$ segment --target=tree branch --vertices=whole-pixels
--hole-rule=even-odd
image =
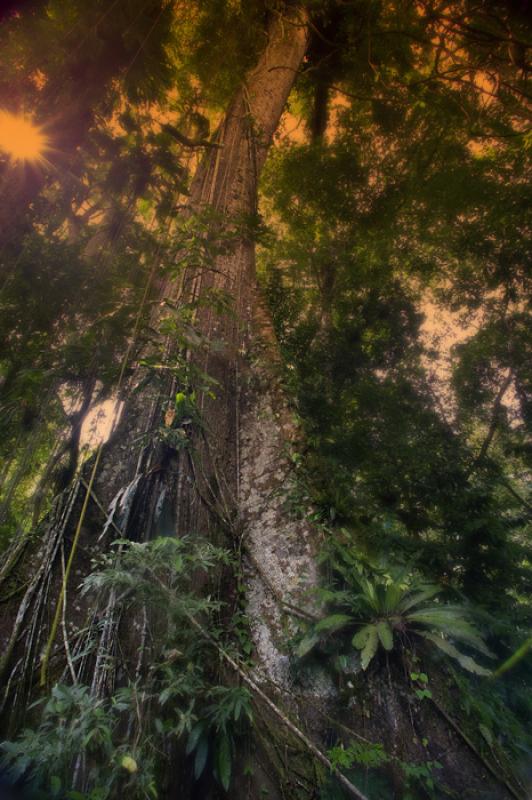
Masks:
[[[492,411],[490,425],[485,439],[481,446],[480,450],[471,467],[469,474],[484,460],[495,435],[500,419],[500,413],[503,399],[513,379],[513,371],[511,370],[501,386],[495,399]]]

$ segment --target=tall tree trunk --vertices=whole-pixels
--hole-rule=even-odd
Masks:
[[[177,536],[196,532],[215,536],[220,527],[242,539],[248,556],[248,596],[259,660],[270,678],[278,680],[285,674],[287,661],[275,643],[282,629],[281,609],[297,603],[302,575],[312,582],[315,571],[312,555],[317,541],[307,525],[286,517],[280,490],[287,488],[290,468],[285,447],[296,433],[285,399],[276,384],[273,335],[260,301],[255,279],[254,242],[245,231],[231,239],[230,252],[217,257],[211,268],[194,272],[188,270],[177,285],[167,284],[163,292],[165,299],[190,301],[217,291],[233,298],[232,314],[220,315],[208,305],[199,309],[194,326],[207,340],[207,348],[185,354],[194,367],[214,382],[214,396],[196,387],[180,387],[174,377],[168,381],[165,390],[153,385],[126,408],[123,427],[110,447],[97,482],[97,491],[107,503],[134,480],[147,481],[149,488],[141,491],[145,532],[156,529],[163,504]],[[230,227],[256,215],[258,178],[307,44],[307,26],[299,14],[287,18],[275,17],[270,27],[267,44],[257,67],[248,76],[230,106],[217,135],[217,145],[199,169],[192,186],[190,204],[196,213],[207,207],[221,216],[213,225]],[[124,459],[124,441],[136,441],[148,432],[148,443],[162,422],[165,402],[179,390],[194,388],[203,428],[188,434],[193,444],[176,455],[164,447],[142,446],[128,458]],[[166,343],[168,367],[175,356],[170,344]],[[132,514],[130,524],[138,524],[138,515]]]
[[[76,558],[76,583],[89,570],[89,559],[117,536],[108,521],[108,534],[102,538],[102,509],[113,508],[112,524],[131,540],[146,540],[161,533],[179,535],[198,533],[219,541],[221,530],[239,540],[246,555],[247,595],[257,662],[255,680],[288,689],[288,659],[285,645],[287,614],[296,614],[305,588],[315,580],[316,535],[306,523],[288,517],[284,509],[282,493],[291,477],[286,445],[298,434],[275,375],[275,346],[270,325],[261,305],[256,284],[253,237],[246,224],[256,216],[258,181],[275,131],[308,43],[308,27],[302,12],[291,12],[287,17],[273,16],[262,56],[237,93],[219,129],[216,144],[198,170],[191,189],[190,213],[214,212],[215,219],[207,235],[216,236],[233,228],[229,248],[206,269],[187,269],[178,281],[166,281],[154,327],[164,314],[164,302],[183,303],[220,292],[232,298],[231,313],[219,314],[208,304],[198,308],[194,326],[208,344],[184,354],[168,337],[160,342],[164,367],[160,381],[137,370],[137,385],[126,402],[117,431],[103,451],[81,535],[82,548]],[[16,691],[17,703],[23,706],[32,690],[41,650],[50,633],[52,616],[61,590],[60,562],[68,553],[88,475],[84,483],[59,499],[49,520],[37,568],[31,573],[27,590],[11,617],[11,630],[5,630],[2,676]],[[189,446],[178,451],[156,439],[176,391],[195,392],[201,426],[183,425]],[[172,369],[178,359],[186,359],[197,375],[206,376],[215,388],[214,394],[201,388],[202,379],[182,386]],[[59,676],[65,659],[59,634],[51,653],[49,677]],[[113,678],[96,670],[92,687],[99,693],[105,692]],[[81,623],[85,609],[78,614],[69,608],[68,617]]]

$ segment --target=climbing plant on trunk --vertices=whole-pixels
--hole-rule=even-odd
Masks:
[[[297,602],[299,567],[312,569],[316,540],[307,522],[283,523],[282,499],[275,495],[287,476],[288,462],[284,447],[293,432],[286,403],[275,388],[257,349],[260,337],[271,355],[273,344],[255,283],[254,256],[258,178],[308,41],[308,28],[304,12],[272,13],[264,52],[236,94],[194,178],[184,219],[197,226],[208,261],[198,268],[183,251],[184,269],[159,281],[160,297],[151,324],[162,333],[148,348],[127,394],[117,430],[73,485],[58,500],[41,527],[40,567],[32,576],[16,612],[2,664],[8,705],[27,702],[38,670],[43,687],[62,676],[65,660],[79,665],[77,679],[91,675],[92,692],[100,698],[114,686],[119,662],[110,667],[121,636],[119,597],[112,590],[101,609],[67,603],[73,586],[70,564],[78,577],[90,568],[88,556],[106,548],[116,536],[142,542],[159,535],[200,534],[216,541],[225,535],[239,549],[245,536],[246,566],[255,617],[252,627],[260,666],[270,678],[282,678],[287,656],[281,653],[282,611]],[[71,654],[59,621],[64,614],[79,630],[88,624],[89,634],[78,635]],[[275,546],[293,540],[292,585],[284,579],[282,557]],[[185,306],[193,311],[188,343],[179,338],[179,310]],[[97,640],[94,658],[78,657],[91,638]],[[123,646],[125,662],[134,657],[134,641]],[[204,298],[225,299],[220,310]],[[44,662],[38,663],[44,645]]]

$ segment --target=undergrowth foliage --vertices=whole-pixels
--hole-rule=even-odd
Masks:
[[[107,595],[114,592],[127,626],[139,627],[144,614],[149,620],[147,635],[143,638],[144,657],[149,667],[141,672],[126,666],[125,685],[100,698],[89,685],[56,684],[49,698],[34,705],[31,712],[37,721],[14,741],[2,743],[2,765],[11,782],[29,791],[37,798],[67,797],[71,800],[104,800],[126,793],[131,798],[156,798],[160,792],[161,765],[179,748],[190,757],[195,780],[209,769],[222,787],[229,788],[236,745],[252,721],[250,690],[227,680],[220,667],[216,643],[223,634],[218,623],[220,603],[193,590],[199,577],[229,563],[229,553],[208,543],[166,537],[142,544],[118,541],[113,554],[106,555],[85,582],[82,591]],[[190,622],[199,620],[205,637]],[[105,669],[116,668],[110,660]]]

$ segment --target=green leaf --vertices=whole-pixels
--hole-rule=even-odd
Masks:
[[[316,633],[311,633],[306,636],[299,644],[297,648],[296,653],[299,658],[302,658],[310,652],[315,646],[319,641],[319,637]]]
[[[366,670],[378,649],[379,637],[376,625],[369,625],[367,628],[366,642],[361,653],[361,665],[363,670]]]
[[[383,610],[386,612],[394,611],[398,606],[405,593],[405,589],[397,582],[391,582],[386,588],[384,597]]]
[[[494,746],[493,745],[493,737],[491,732],[485,725],[481,723],[478,727],[480,732],[490,747]]]
[[[427,632],[419,632],[423,637],[430,641],[446,654],[455,659],[463,668],[472,673],[484,676],[492,675],[491,671],[483,667],[476,662],[471,657],[464,654],[457,649],[453,644],[443,637],[433,633]]]
[[[326,617],[318,622],[315,627],[316,632],[328,631],[330,632],[340,630],[354,620],[351,616],[344,614],[338,613]]]
[[[202,736],[197,744],[194,766],[194,774],[196,781],[200,778],[204,770],[206,764],[209,746],[208,739],[206,736]]]
[[[385,650],[390,651],[393,649],[393,633],[387,621],[379,621],[376,626],[379,639],[382,645]]]
[[[421,591],[408,593],[400,602],[397,607],[397,610],[403,613],[421,604],[426,600],[431,599],[436,595],[441,592],[441,588],[434,585],[430,585],[419,590]]]
[[[231,742],[229,736],[224,735],[218,738],[216,753],[216,769],[218,777],[224,789],[227,791],[230,785],[232,760],[231,753]]]
[[[376,589],[373,583],[366,578],[362,576],[357,580],[361,588],[363,597],[367,603],[374,611],[379,612],[380,610],[379,600]]]
[[[362,650],[365,646],[369,637],[370,631],[374,626],[370,624],[360,629],[352,638],[352,645],[357,649]]]
[[[204,730],[204,722],[198,722],[192,729],[188,738],[186,749],[186,754],[188,755],[194,751],[197,746],[201,736]]]
[[[442,631],[454,639],[464,642],[488,657],[493,658],[494,656],[485,644],[475,627],[464,618],[464,610],[459,606],[444,605],[431,607],[410,613],[406,616],[409,622],[416,622]]]

